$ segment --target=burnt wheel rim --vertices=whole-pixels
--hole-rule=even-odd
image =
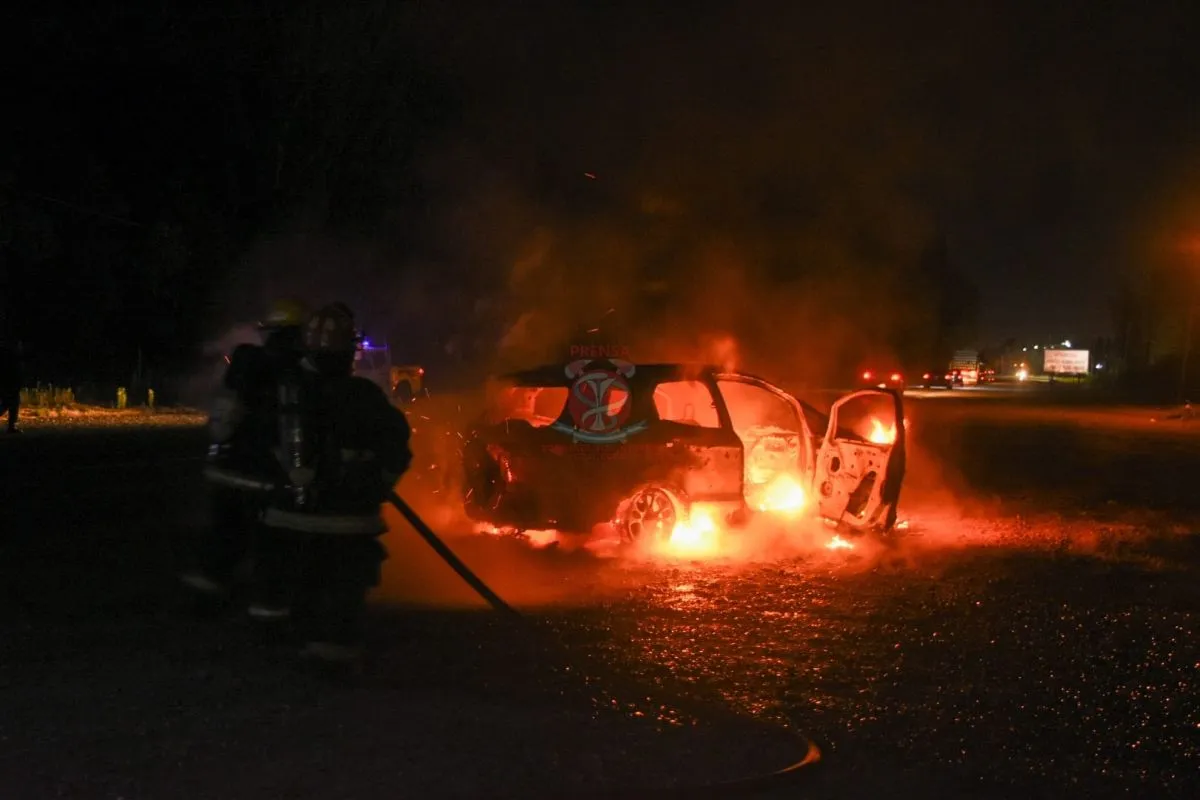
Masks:
[[[665,537],[673,530],[677,517],[675,503],[669,492],[660,488],[648,488],[639,491],[631,498],[625,516],[625,535],[631,540],[638,540],[646,536]]]

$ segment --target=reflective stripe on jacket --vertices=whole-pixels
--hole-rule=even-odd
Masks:
[[[361,535],[376,536],[385,532],[386,528],[379,514],[325,514],[289,511],[276,508],[268,508],[263,517],[263,524],[273,528],[280,528],[305,533],[345,535]]]
[[[209,482],[229,488],[257,492],[269,492],[275,489],[274,484],[267,480],[242,472],[210,464],[205,467],[204,476]]]

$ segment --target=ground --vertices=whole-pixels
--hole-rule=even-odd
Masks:
[[[30,428],[26,436],[0,440],[0,615],[0,785],[8,798],[500,797],[669,796],[663,787],[765,773],[801,759],[806,737],[821,745],[822,761],[764,797],[1195,797],[1200,776],[1200,581],[1200,425],[1146,410],[1041,403],[1037,398],[965,397],[911,399],[911,475],[902,502],[909,531],[891,545],[860,541],[853,551],[828,551],[828,531],[792,525],[759,526],[718,561],[610,557],[593,549],[468,535],[449,506],[434,456],[451,438],[437,422],[446,405],[412,409],[420,459],[399,487],[472,567],[525,614],[526,624],[509,622],[484,608],[396,517],[386,541],[392,554],[372,617],[372,658],[361,686],[334,689],[294,671],[284,652],[258,644],[236,619],[194,623],[172,611],[170,567],[178,551],[204,520],[198,477],[204,431],[194,425]]]

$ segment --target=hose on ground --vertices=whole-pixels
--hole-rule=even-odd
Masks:
[[[637,800],[641,798],[664,800],[671,798],[722,798],[753,795],[793,785],[799,776],[821,760],[821,750],[810,740],[804,737],[805,752],[803,758],[777,771],[723,782],[632,790],[628,789],[608,789],[585,793],[571,792],[575,798]],[[530,620],[505,601],[468,567],[453,551],[396,492],[391,491],[388,500],[431,548],[475,591],[494,609],[511,619],[529,624]],[[686,712],[693,703],[677,697],[664,698],[669,704]],[[644,686],[636,686],[631,689],[642,696],[647,692]]]

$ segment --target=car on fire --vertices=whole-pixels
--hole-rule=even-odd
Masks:
[[[904,417],[900,392],[875,389],[856,391],[837,400],[826,415],[765,379],[713,367],[678,364],[620,364],[615,368],[577,362],[508,374],[491,385],[484,414],[466,433],[463,451],[465,511],[472,519],[498,528],[585,533],[602,524],[612,524],[627,543],[649,536],[667,537],[701,505],[719,514],[734,527],[756,512],[812,513],[853,532],[892,529],[905,465]]]

